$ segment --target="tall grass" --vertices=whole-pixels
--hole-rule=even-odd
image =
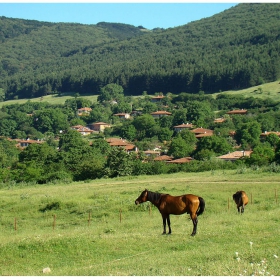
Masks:
[[[242,174],[227,170],[223,171],[196,173],[181,173],[166,175],[94,180],[86,183],[74,183],[66,185],[20,186],[0,189],[0,245],[0,275],[25,276],[44,275],[43,270],[52,276],[98,276],[122,275],[196,276],[279,275],[279,259],[280,253],[279,228],[280,212],[277,198],[279,190],[279,175],[254,172]],[[174,195],[192,193],[202,196],[206,202],[206,210],[199,218],[197,235],[191,238],[192,224],[187,215],[171,216],[172,235],[162,235],[162,221],[158,210],[148,202],[137,206],[133,203],[144,188]],[[250,200],[243,215],[238,214],[231,195],[239,189],[246,190]]]

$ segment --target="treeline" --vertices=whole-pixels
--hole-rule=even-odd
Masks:
[[[257,168],[264,167],[269,171],[280,172],[280,138],[275,133],[261,139],[261,133],[265,131],[280,131],[280,122],[279,103],[269,100],[246,98],[239,96],[220,95],[215,100],[211,95],[181,93],[179,95],[167,94],[160,103],[153,103],[147,94],[137,98],[132,98],[124,95],[123,88],[116,84],[109,84],[101,88],[101,93],[98,97],[98,103],[93,104],[88,100],[77,96],[67,100],[64,105],[52,105],[46,102],[33,102],[29,101],[22,105],[18,104],[3,106],[0,112],[0,182],[28,182],[43,183],[59,181],[85,180],[121,176],[134,176],[142,174],[158,174],[182,171],[195,172],[209,170],[235,168],[245,166]],[[181,165],[155,161],[152,157],[145,156],[143,152],[156,147],[161,147],[161,152],[176,159],[183,157],[192,157],[193,161]],[[111,123],[113,127],[105,129],[104,133],[94,134],[90,136],[82,136],[70,127],[76,125],[85,125],[100,121]],[[214,130],[213,136],[197,139],[192,131],[186,130],[179,133],[174,131],[174,127],[183,123],[191,123],[196,127],[202,127]],[[125,138],[137,147],[139,151],[128,153],[121,148],[112,148],[105,139],[110,137]],[[216,157],[237,150],[254,150],[249,158],[244,158],[233,163],[217,159]],[[22,139],[26,138],[43,140],[40,144],[31,144],[23,150],[17,149],[15,139]],[[230,117],[225,113],[229,110],[241,107],[248,110],[247,115],[239,115]],[[132,118],[123,121],[113,114],[121,112],[131,113],[133,111],[139,113]],[[167,109],[172,115],[155,119],[149,114],[155,111]],[[90,115],[77,116],[77,108],[92,107]],[[225,122],[215,123],[214,118],[223,117]]]
[[[100,23],[96,26],[57,24],[49,26],[44,25],[35,31],[9,39],[5,39],[0,49],[7,59],[2,61],[1,70],[1,78],[2,98],[8,99],[19,98],[29,98],[43,96],[52,92],[62,92],[99,93],[101,87],[114,82],[124,88],[124,93],[128,96],[141,94],[145,91],[151,94],[155,92],[171,93],[179,93],[184,92],[197,93],[201,91],[208,93],[245,88],[276,80],[280,77],[280,39],[279,35],[280,27],[279,20],[280,6],[276,3],[247,4],[243,3],[214,16],[179,27],[165,30],[155,30],[151,32],[144,32],[139,28],[129,27],[126,39],[121,37],[126,25]]]

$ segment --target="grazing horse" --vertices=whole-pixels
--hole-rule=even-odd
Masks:
[[[166,220],[169,228],[168,234],[171,234],[170,214],[176,215],[180,215],[186,213],[190,214],[190,218],[192,219],[193,225],[193,231],[191,235],[193,237],[196,233],[198,221],[197,216],[201,215],[204,211],[205,207],[205,202],[203,198],[192,194],[188,194],[177,196],[172,196],[168,194],[164,194],[152,192],[145,189],[135,201],[136,205],[140,204],[144,202],[149,201],[157,207],[162,216],[163,222],[163,234],[166,234]]]
[[[233,199],[235,202],[236,203],[238,212],[240,212],[240,206],[241,208],[241,215],[244,211],[244,208],[246,204],[247,206],[249,199],[248,201],[248,197],[246,193],[244,192],[246,191],[238,191],[234,194],[233,195]]]

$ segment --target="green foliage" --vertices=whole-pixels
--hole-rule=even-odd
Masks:
[[[174,157],[175,158],[180,158],[184,157],[189,156],[193,149],[189,146],[188,145],[184,139],[182,138],[180,134],[177,137],[173,138],[168,151],[168,154]]]
[[[97,100],[100,102],[109,101],[120,101],[123,99],[124,95],[122,86],[120,86],[116,84],[110,83],[112,84],[108,84],[100,89],[100,93]]]
[[[237,142],[237,143],[242,145],[242,147],[247,149],[252,148],[259,144],[260,140],[259,138],[261,133],[261,128],[259,123],[255,121],[251,121],[243,124],[239,124],[241,125],[237,127],[236,131],[235,136],[234,136]]]
[[[69,23],[49,23],[1,17],[0,51],[4,58],[0,65],[0,88],[4,91],[6,100],[26,98],[43,97],[50,94],[63,92],[98,93],[101,88],[108,84],[116,84],[122,87],[126,95],[140,95],[145,91],[150,93],[161,92],[165,93],[170,92],[176,93],[191,92],[200,93],[201,98],[209,93],[247,88],[253,86],[259,87],[265,82],[274,81],[279,78],[279,25],[278,21],[279,7],[278,3],[241,3],[232,8],[214,16],[174,28],[164,30],[160,29],[147,31],[140,28],[122,24],[102,23],[95,25],[85,25]],[[254,94],[261,94],[259,90]]]

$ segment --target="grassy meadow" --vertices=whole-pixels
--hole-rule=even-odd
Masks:
[[[0,276],[134,276],[198,276],[279,275],[280,259],[280,242],[279,175],[271,173],[260,173],[256,171],[239,172],[226,170],[200,173],[181,173],[165,175],[130,177],[98,180],[60,185],[20,185],[12,186],[0,185],[0,251]],[[198,218],[198,228],[196,237],[191,237],[192,223],[188,215],[171,216],[172,235],[162,235],[162,219],[157,209],[148,202],[137,206],[133,202],[145,188],[154,191],[176,195],[191,193],[204,197],[206,204],[205,212]],[[240,189],[245,190],[250,200],[243,215],[238,214],[231,195]]]
[[[213,94],[212,96],[215,98],[220,94],[241,95],[247,98],[252,97],[264,99],[270,98],[278,102],[280,101],[280,84],[279,80],[274,82],[267,83],[260,85],[240,90],[225,91]],[[67,92],[60,94],[55,94],[44,96],[42,99],[41,97],[30,99],[21,99],[11,100],[0,102],[0,109],[5,105],[19,104],[23,104],[28,101],[35,102],[47,102],[53,105],[58,104],[63,105],[67,99],[75,98],[75,92]],[[86,94],[80,94],[79,97],[84,98],[89,100],[93,103],[97,103],[98,94],[94,93],[88,93]],[[138,98],[143,96],[134,96]]]

